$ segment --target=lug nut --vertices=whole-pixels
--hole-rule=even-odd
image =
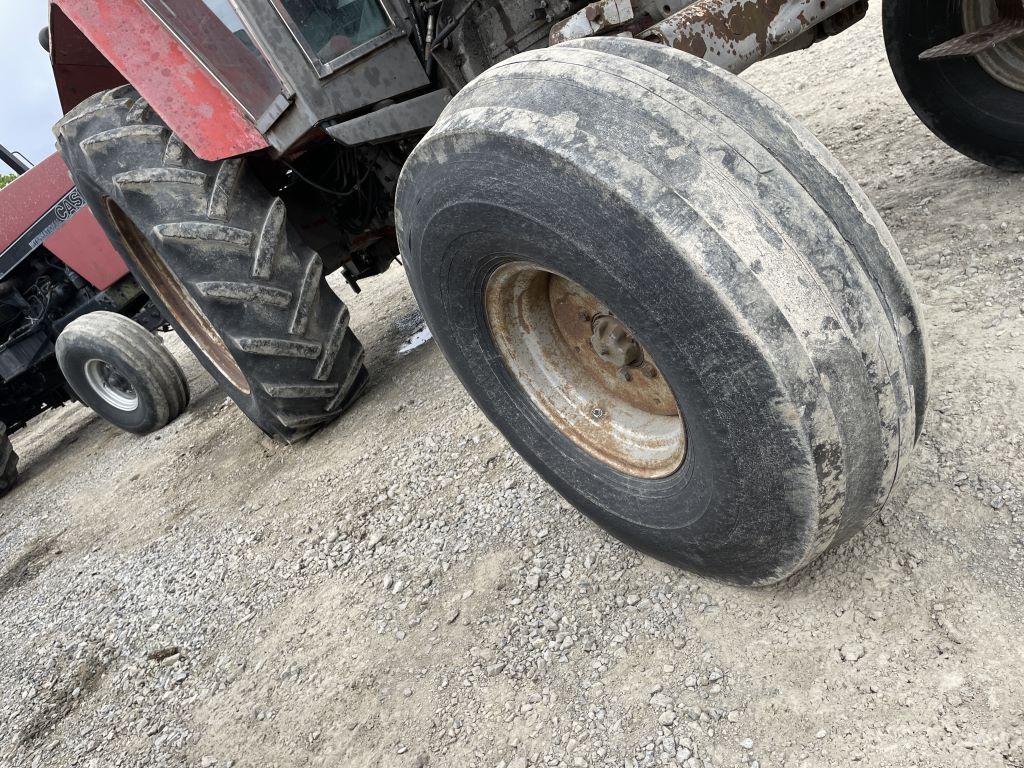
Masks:
[[[601,408],[593,408],[592,414],[595,419],[601,419],[604,415],[604,410]]]

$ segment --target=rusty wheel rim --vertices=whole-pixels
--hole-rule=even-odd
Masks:
[[[1002,84],[1012,89],[1024,92],[1024,38],[1015,38],[1001,43],[974,56],[978,63],[987,74]],[[963,4],[963,22],[965,34],[974,32],[999,21],[1003,18],[994,0],[966,0]]]
[[[163,301],[179,330],[191,339],[224,378],[243,394],[250,395],[250,388],[248,382],[220,334],[168,265],[118,205],[108,198],[105,202],[112,221],[132,256],[136,266],[148,283],[152,292]]]
[[[650,354],[635,335],[606,305],[570,279],[526,262],[514,262],[502,266],[489,278],[484,295],[485,313],[492,336],[508,370],[545,418],[564,436],[602,462],[623,473],[642,478],[667,477],[680,467],[686,455],[686,433],[682,412],[672,392]]]

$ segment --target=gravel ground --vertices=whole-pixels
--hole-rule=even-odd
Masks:
[[[0,506],[0,766],[479,766],[489,768],[540,766],[1024,766],[1024,655],[1020,643],[1024,551],[1021,342],[1024,325],[1024,200],[1020,179],[979,166],[946,148],[921,127],[901,98],[884,61],[876,7],[866,23],[812,50],[756,67],[747,77],[808,123],[852,170],[899,239],[921,291],[932,339],[934,399],[929,422],[903,491],[865,532],[780,587],[745,591],[689,576],[631,552],[582,519],[519,460],[458,385],[432,341],[399,355],[420,322],[401,270],[377,279],[357,298],[344,289],[374,372],[373,386],[348,416],[300,446],[288,448],[262,438],[175,340],[170,344],[189,372],[195,403],[181,420],[149,438],[121,434],[76,405],[47,415],[16,436],[24,481]]]

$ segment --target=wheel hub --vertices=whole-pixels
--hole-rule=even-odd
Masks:
[[[643,350],[621,322],[609,313],[595,316],[592,323],[591,347],[600,358],[619,368],[624,368],[638,365],[643,359]]]
[[[509,372],[555,429],[598,459],[627,474],[648,478],[668,476],[681,465],[687,448],[682,414],[671,389],[636,335],[606,305],[575,282],[523,261],[501,266],[489,279],[485,292],[484,307],[492,335]]]
[[[128,380],[106,362],[98,359],[91,359],[85,363],[84,373],[90,386],[106,403],[119,410],[127,412],[134,411],[139,405],[138,395]]]

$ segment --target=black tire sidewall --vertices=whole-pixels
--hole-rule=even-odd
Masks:
[[[162,410],[156,398],[163,397],[163,391],[147,378],[143,372],[134,369],[117,347],[102,340],[94,339],[86,343],[79,341],[62,344],[58,351],[61,370],[74,391],[84,403],[107,421],[126,431],[141,434],[149,433],[162,426],[161,411],[167,411],[167,403]],[[139,399],[137,407],[132,411],[123,411],[106,402],[90,383],[85,372],[86,364],[93,359],[101,360],[114,369],[130,383]]]
[[[671,563],[737,583],[764,583],[790,571],[806,552],[817,502],[813,463],[794,423],[788,423],[770,404],[784,399],[763,353],[742,329],[742,321],[729,311],[648,219],[584,176],[561,167],[533,147],[511,146],[493,138],[469,154],[449,146],[439,184],[415,191],[416,201],[399,202],[407,232],[415,233],[416,247],[406,242],[411,283],[427,321],[453,369],[487,415],[521,455],[568,501],[627,543]],[[569,441],[537,409],[506,366],[490,332],[482,299],[487,280],[501,264],[525,260],[575,281],[604,302],[641,339],[683,406],[689,451],[681,468],[667,478],[647,479],[621,474]],[[503,170],[499,181],[490,170]]]
[[[974,57],[959,57],[936,60],[920,61],[919,55],[930,48],[964,34],[960,0],[886,0],[883,6],[883,24],[887,51],[894,75],[905,97],[920,119],[944,142],[967,156],[994,167],[1015,171],[1024,170],[1024,93],[1005,86],[986,72]]]

